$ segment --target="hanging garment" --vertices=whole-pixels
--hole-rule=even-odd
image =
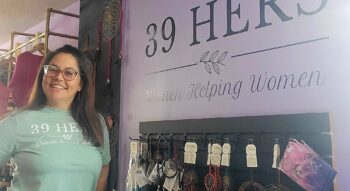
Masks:
[[[5,87],[1,81],[0,82],[0,120],[2,115],[3,116],[7,111],[8,102],[9,96],[9,90],[6,86]]]
[[[279,167],[281,171],[303,188],[308,191],[325,191],[332,190],[333,181],[337,173],[329,164],[310,147],[306,143],[297,141],[293,139],[294,140],[290,140],[285,151]]]
[[[27,104],[31,90],[34,84],[36,76],[40,66],[43,56],[36,55],[31,53],[31,52],[26,51],[18,56],[14,74],[10,82],[9,89],[12,94],[15,106],[18,108],[20,108]]]
[[[15,64],[14,64],[16,60],[14,60],[16,59],[12,57],[8,59],[4,59],[0,61],[0,81],[4,84],[2,85],[8,86],[6,85],[10,82],[8,82],[8,77],[9,71],[10,69],[10,74],[11,76],[13,72],[15,67]],[[11,69],[10,67],[11,64]]]

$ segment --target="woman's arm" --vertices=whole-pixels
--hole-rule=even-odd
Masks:
[[[96,191],[105,191],[105,190],[107,184],[109,169],[109,164],[102,166],[101,172],[98,180],[97,185]]]

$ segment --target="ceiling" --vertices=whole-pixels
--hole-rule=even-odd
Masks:
[[[29,29],[42,21],[46,19],[47,8],[53,8],[57,10],[62,10],[72,4],[79,0],[0,0],[0,46],[10,40],[11,32],[23,32]]]

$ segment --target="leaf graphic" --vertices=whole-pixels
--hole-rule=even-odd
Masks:
[[[213,62],[213,61],[218,54],[218,50],[216,51],[210,56],[209,61],[212,62]]]
[[[208,51],[204,53],[200,59],[200,62],[204,62],[204,61],[208,55],[209,53],[209,51]]]
[[[209,62],[204,62],[204,65],[207,72],[211,74],[211,68],[209,64],[207,63]]]
[[[222,64],[222,62],[226,57],[228,53],[228,51],[226,51],[220,55],[217,62],[218,63]]]
[[[213,68],[216,73],[219,74],[220,74],[219,66],[215,63],[212,63]]]

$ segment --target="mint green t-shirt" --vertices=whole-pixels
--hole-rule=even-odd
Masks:
[[[110,160],[109,142],[107,129],[103,120],[100,121],[103,123],[104,145],[100,147],[95,147],[83,137],[82,131],[76,122],[68,112],[46,107],[42,109],[18,112],[10,115],[0,122],[0,166],[2,166],[11,158],[16,167],[10,190],[15,191],[95,191],[102,165],[108,164]]]

